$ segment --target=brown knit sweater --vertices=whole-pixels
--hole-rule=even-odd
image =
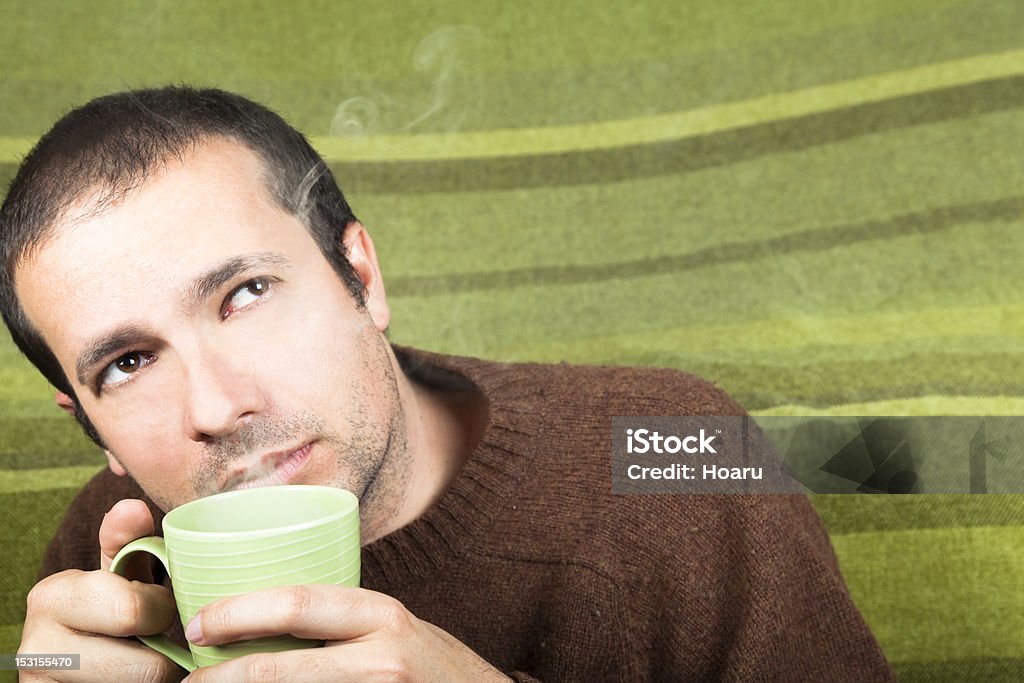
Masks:
[[[892,681],[889,666],[850,598],[820,520],[804,496],[670,495],[623,496],[611,494],[611,417],[617,415],[742,415],[742,409],[721,391],[694,376],[668,370],[503,364],[402,350],[416,367],[428,362],[470,378],[489,398],[491,419],[482,440],[459,476],[434,508],[408,526],[364,548],[362,586],[398,597],[416,616],[444,628],[498,668],[520,681]],[[71,567],[91,569],[98,567],[97,531],[104,512],[119,498],[144,496],[132,482],[105,471],[88,484],[73,503],[44,560],[43,575]]]

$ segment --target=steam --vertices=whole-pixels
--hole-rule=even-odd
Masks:
[[[466,116],[467,110],[465,106],[456,106],[463,95],[479,96],[468,92],[474,84],[473,79],[465,67],[465,53],[471,50],[482,39],[482,34],[473,27],[450,26],[435,31],[422,40],[413,53],[413,65],[416,70],[433,78],[429,106],[425,111],[403,127],[408,131],[434,118],[444,119],[444,130],[452,131],[458,128]]]
[[[345,137],[360,137],[371,134],[378,129],[380,118],[380,106],[372,98],[361,96],[356,96],[343,101],[337,108],[331,123],[330,130],[331,135]]]
[[[380,93],[373,96],[358,95],[342,101],[336,109],[330,127],[330,135],[345,137],[358,137],[381,133],[404,132],[452,132],[461,127],[472,111],[480,106],[481,90],[478,79],[467,66],[476,61],[483,44],[483,33],[471,26],[445,26],[431,33],[421,40],[412,53],[412,65],[423,77],[421,89],[410,92]]]
[[[318,162],[308,170],[299,184],[293,191],[291,202],[294,214],[306,225],[310,225],[310,218],[312,209],[311,198],[311,191],[328,170],[323,163]]]
[[[296,436],[324,434],[326,430],[323,420],[310,412],[284,417],[273,415],[246,424],[234,434],[210,444],[210,457],[195,471],[189,474],[193,487],[198,497],[220,492],[222,482],[229,487],[245,481],[254,480],[273,475],[277,461],[262,462],[260,456],[265,453],[278,450],[287,445],[295,446]],[[236,478],[225,481],[228,472],[240,468],[244,471]]]

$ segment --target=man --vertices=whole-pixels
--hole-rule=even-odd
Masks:
[[[796,496],[615,496],[609,492],[610,417],[625,414],[743,414],[739,406],[707,382],[672,371],[504,365],[393,348],[385,340],[390,314],[372,239],[350,210],[327,167],[299,134],[264,107],[222,91],[169,88],[103,97],[63,117],[25,160],[0,211],[2,313],[18,345],[58,390],[58,401],[106,452],[109,465],[77,498],[46,557],[42,579],[30,595],[21,651],[82,653],[82,679],[174,679],[182,674],[167,660],[128,637],[171,629],[176,617],[168,588],[103,572],[123,544],[154,532],[161,513],[201,496],[243,485],[300,483],[342,486],[358,495],[364,539],[362,589],[317,586],[263,591],[211,604],[189,623],[184,636],[208,645],[284,632],[328,642],[327,648],[247,657],[193,673],[191,681],[282,680],[891,680],[887,664],[845,591],[826,537],[807,500]]]

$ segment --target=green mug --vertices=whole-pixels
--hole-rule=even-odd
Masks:
[[[157,557],[167,570],[183,627],[204,605],[219,599],[273,587],[310,584],[359,585],[360,573],[359,499],[348,491],[332,487],[288,485],[230,491],[189,502],[169,512],[163,519],[164,538],[154,536],[135,540],[120,549],[109,569],[124,576],[128,558],[136,552],[147,552]],[[189,671],[256,652],[272,652],[317,646],[316,642],[284,635],[205,648],[190,643],[187,651],[164,635],[138,636],[141,641]]]

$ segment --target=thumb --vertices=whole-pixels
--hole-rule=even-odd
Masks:
[[[101,569],[108,570],[115,555],[128,543],[139,538],[153,535],[155,527],[153,517],[149,509],[143,501],[135,499],[126,499],[118,502],[105,515],[100,527],[99,534]],[[141,553],[130,560],[126,577],[133,580],[153,581],[150,566],[150,555]]]

